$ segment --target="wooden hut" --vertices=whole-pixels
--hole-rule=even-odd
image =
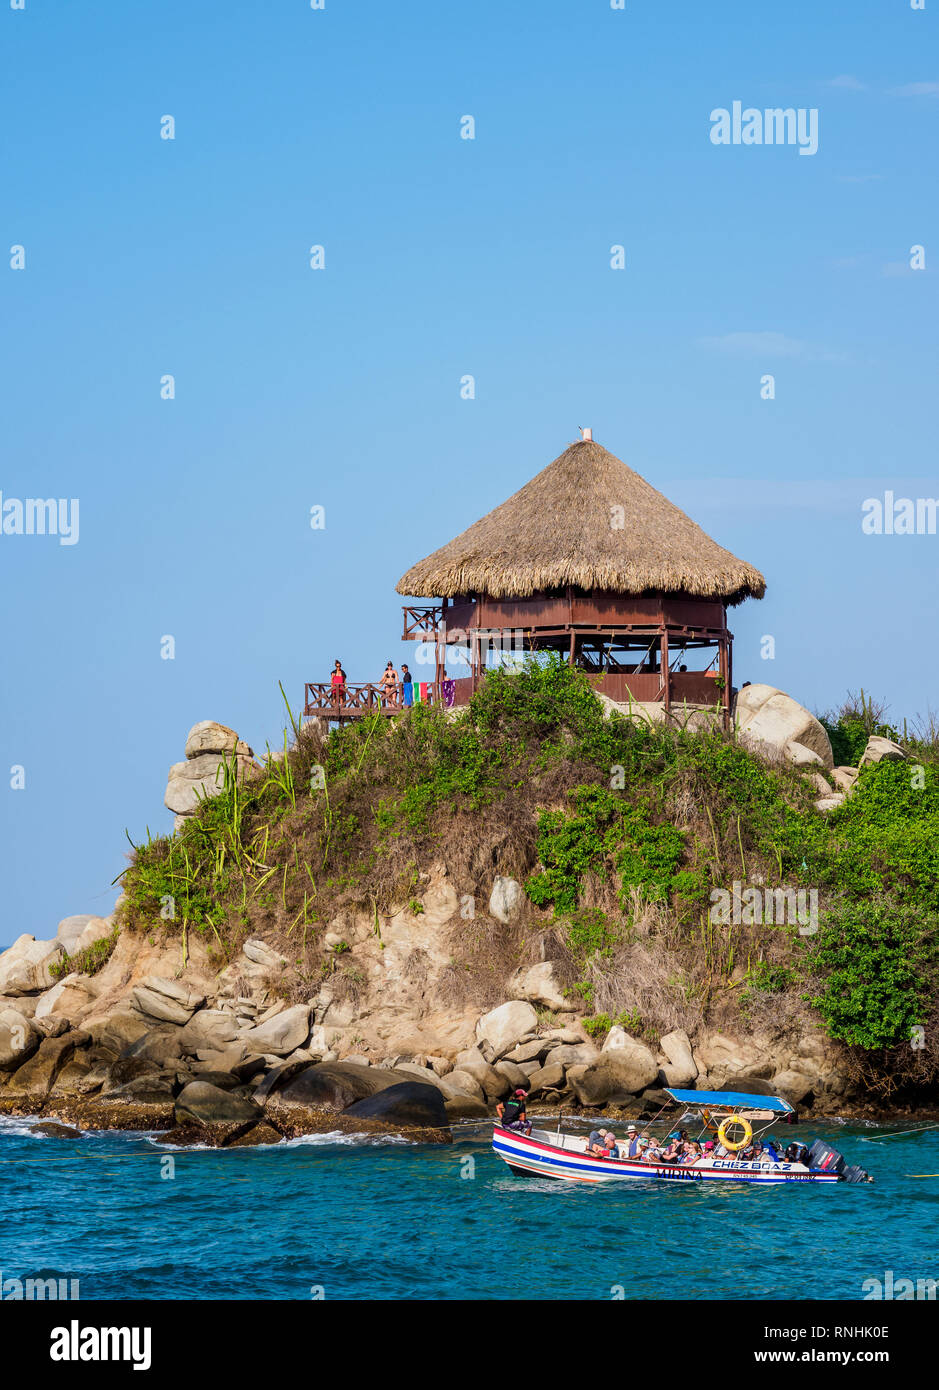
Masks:
[[[405,605],[403,639],[435,644],[435,688],[439,698],[444,667],[455,681],[455,705],[464,704],[483,678],[490,651],[557,651],[594,676],[596,689],[616,701],[663,705],[667,714],[676,703],[721,708],[727,721],[732,703],[732,635],[727,626],[727,609],[765,592],[763,574],[713,541],[693,520],[584,431],[582,437],[502,504],[408,570],[396,586],[400,594],[434,601],[431,606]],[[459,674],[451,648],[466,649],[469,674]]]

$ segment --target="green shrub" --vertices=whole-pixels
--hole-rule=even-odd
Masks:
[[[110,958],[115,948],[120,932],[119,926],[115,926],[111,932],[72,956],[66,955],[52,964],[48,970],[54,980],[58,981],[73,973],[91,976],[100,971]]]
[[[841,903],[812,941],[807,964],[824,981],[821,990],[810,1000],[821,1014],[832,1037],[864,1050],[887,1049],[910,1040],[912,1027],[924,1023],[931,992],[935,989],[939,919],[934,914],[924,918],[916,909],[903,908],[884,900]]]
[[[671,894],[685,848],[683,835],[672,825],[651,823],[646,802],[632,805],[602,786],[579,786],[570,793],[574,812],[545,812],[539,817],[537,850],[542,869],[531,876],[525,888],[532,901],[541,906],[554,905],[555,915],[571,914],[577,906],[584,878],[588,871],[601,872],[609,864],[619,876],[621,901],[627,902],[630,888],[640,889],[647,897],[665,899]]]

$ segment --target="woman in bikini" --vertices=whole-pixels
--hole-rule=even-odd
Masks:
[[[398,675],[390,659],[387,664],[380,683],[384,693],[384,702],[387,707],[396,708],[398,701]]]

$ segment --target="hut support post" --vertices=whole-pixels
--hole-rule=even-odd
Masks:
[[[664,708],[667,717],[670,712],[671,706],[671,688],[669,662],[668,632],[664,629],[661,636],[661,676],[664,683]]]

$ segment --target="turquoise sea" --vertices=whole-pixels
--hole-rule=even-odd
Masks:
[[[345,1136],[315,1136],[274,1148],[247,1150],[169,1150],[142,1134],[97,1133],[66,1140],[31,1135],[29,1120],[0,1120],[0,1267],[3,1279],[79,1279],[80,1299],[546,1299],[863,1299],[865,1279],[938,1278],[939,1178],[907,1178],[912,1173],[939,1173],[939,1131],[872,1143],[873,1130],[853,1126],[783,1127],[786,1140],[818,1133],[874,1174],[875,1184],[766,1188],[649,1182],[591,1188],[513,1176],[491,1152],[487,1126],[457,1130],[453,1147],[429,1147]]]

